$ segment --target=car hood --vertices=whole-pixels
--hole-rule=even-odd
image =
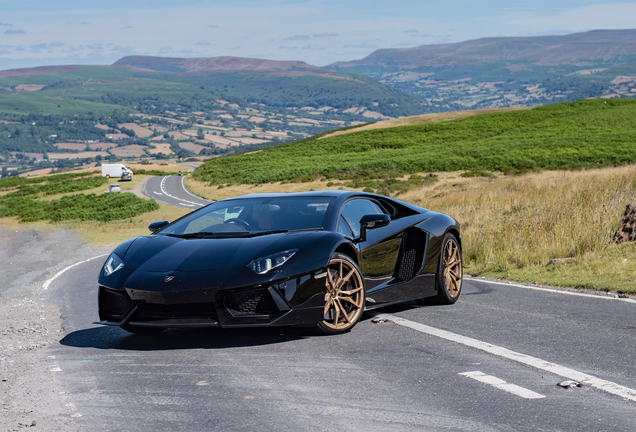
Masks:
[[[175,271],[192,272],[225,269],[238,266],[244,266],[254,259],[290,249],[305,247],[318,237],[316,232],[291,232],[253,237],[185,239],[176,237],[162,235],[141,237],[134,241],[123,258],[127,268],[134,270],[157,272]]]
[[[248,238],[218,238],[186,239],[161,235],[144,236],[122,243],[115,251],[125,262],[124,268],[110,276],[100,273],[99,281],[101,285],[116,289],[131,288],[142,290],[166,290],[172,285],[181,291],[206,287],[229,288],[259,284],[274,280],[283,279],[318,270],[325,266],[335,247],[342,238],[342,234],[323,231],[302,231],[267,235]],[[253,260],[291,249],[299,249],[280,269],[258,275],[246,266]],[[172,274],[172,283],[164,283],[164,277]]]

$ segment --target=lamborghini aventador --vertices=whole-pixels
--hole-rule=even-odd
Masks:
[[[192,212],[172,222],[160,221],[149,224],[151,234],[127,240],[114,249],[102,267],[98,279],[98,300],[100,323],[117,326],[134,333],[152,333],[175,327],[193,327],[310,326],[325,334],[336,334],[348,331],[358,322],[364,311],[403,301],[434,301],[447,304],[456,302],[460,294],[462,282],[462,257],[460,229],[457,222],[449,216],[385,196],[359,192],[327,190],[318,192],[254,194],[219,201]]]

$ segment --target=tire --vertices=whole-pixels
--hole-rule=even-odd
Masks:
[[[360,319],[364,310],[365,302],[365,292],[362,274],[357,264],[347,255],[340,253],[335,253],[330,260],[327,269],[324,314],[324,320],[318,324],[317,329],[319,333],[329,335],[340,334],[350,331]]]
[[[456,237],[451,233],[447,233],[444,238],[438,264],[438,268],[435,276],[436,286],[438,293],[436,299],[438,304],[454,304],[460,296],[463,276],[461,249]]]
[[[125,326],[120,327],[128,332],[136,334],[157,334],[162,332],[166,330],[166,328],[160,327],[152,327],[134,326],[129,325]]]
[[[110,177],[107,173],[106,178],[109,179],[110,179]]]

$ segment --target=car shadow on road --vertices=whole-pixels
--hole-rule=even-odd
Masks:
[[[58,342],[64,346],[83,348],[127,350],[143,351],[162,350],[172,350],[193,348],[208,349],[218,349],[266,345],[290,342],[296,340],[320,336],[314,329],[307,327],[236,328],[224,329],[218,328],[169,329],[161,333],[144,335],[129,333],[118,327],[101,326],[73,331]],[[378,313],[395,313],[418,308],[436,306],[433,301],[430,305],[423,306],[413,302],[404,302],[373,310]],[[375,318],[371,313],[364,313],[360,321],[364,322]]]
[[[59,341],[60,345],[81,348],[127,350],[142,351],[186,349],[190,348],[209,349],[218,349],[265,345],[289,342],[313,336],[311,329],[305,328],[280,327],[274,328],[210,329],[170,329],[158,334],[141,335],[129,333],[118,327],[111,327],[101,326],[71,332]]]

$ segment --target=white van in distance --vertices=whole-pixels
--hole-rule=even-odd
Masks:
[[[109,178],[120,178],[123,172],[130,172],[131,177],[133,173],[132,170],[128,168],[123,164],[102,164],[101,168],[102,170],[102,176]]]

